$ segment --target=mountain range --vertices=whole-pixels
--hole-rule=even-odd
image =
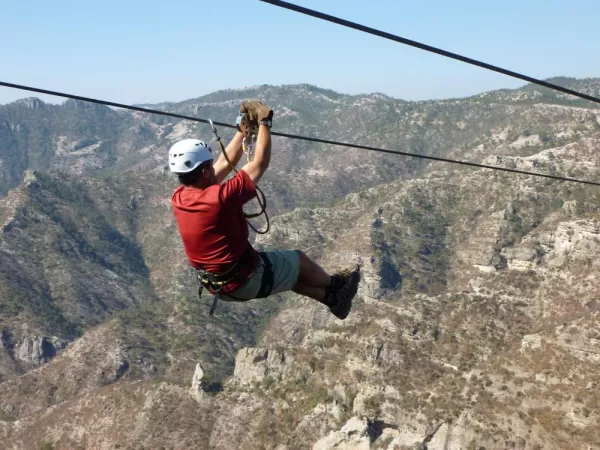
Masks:
[[[239,304],[220,303],[215,316],[208,316],[211,298],[197,296],[197,286],[184,254],[168,199],[177,182],[165,167],[168,147],[181,137],[213,138],[208,125],[69,100],[58,106],[28,97],[0,107],[0,330],[0,441],[6,449],[144,448],[285,449],[597,448],[600,444],[598,422],[600,349],[597,256],[600,245],[600,192],[593,186],[275,137],[271,167],[261,182],[271,223],[270,233],[251,237],[257,249],[300,248],[331,271],[354,261],[362,264],[362,281],[351,315],[339,322],[322,305],[291,293]],[[382,94],[349,95],[302,84],[221,91],[183,102],[144,106],[233,124],[241,100],[259,98],[274,109],[276,131],[596,181],[599,174],[600,112],[596,104],[534,86],[483,93],[469,98],[408,103]],[[599,97],[600,79],[556,78],[549,81]],[[218,133],[227,141],[232,130],[222,129]]]

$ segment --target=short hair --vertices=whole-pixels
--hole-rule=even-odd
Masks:
[[[178,174],[179,182],[185,186],[189,186],[195,184],[201,176],[202,170],[212,164],[211,160],[204,162],[190,172]]]

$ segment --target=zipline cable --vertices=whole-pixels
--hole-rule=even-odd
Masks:
[[[437,54],[503,74],[559,91],[591,101],[596,103],[600,103],[600,98],[579,92],[554,84],[505,69],[470,58],[395,35],[330,15],[313,10],[280,0],[259,0],[259,1],[291,10],[314,17],[371,34]]]
[[[179,114],[128,105],[102,100],[54,91],[0,81],[0,86],[30,91],[77,100],[121,108],[142,112],[173,117],[209,124],[209,120],[205,119],[196,118]],[[224,123],[213,121],[214,124],[222,127],[235,128],[237,126]]]
[[[411,157],[468,166],[533,176],[597,186],[600,186],[600,182],[558,176],[496,166],[482,164],[439,157],[418,154],[363,145],[340,142],[336,141],[272,131],[270,135],[294,139],[345,147]],[[88,102],[153,114],[173,117],[198,122],[209,124],[210,120],[157,110],[133,106],[54,91],[0,81],[0,86],[10,87],[11,88],[31,91]],[[215,125],[236,129],[235,125],[213,121]]]

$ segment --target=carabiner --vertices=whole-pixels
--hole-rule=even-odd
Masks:
[[[213,123],[213,121],[209,118],[208,120],[210,124],[212,130],[216,137],[219,138],[216,128]]]

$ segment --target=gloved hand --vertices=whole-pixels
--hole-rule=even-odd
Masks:
[[[240,115],[245,114],[246,114],[247,118],[247,119],[252,125],[257,126],[258,124],[258,120],[256,114],[255,109],[250,106],[248,102],[242,102],[242,103],[239,110]]]
[[[272,120],[273,114],[273,110],[259,101],[246,101],[248,102],[243,102],[240,108],[240,113],[245,112],[249,115],[250,120],[256,120],[258,123],[264,119]]]

